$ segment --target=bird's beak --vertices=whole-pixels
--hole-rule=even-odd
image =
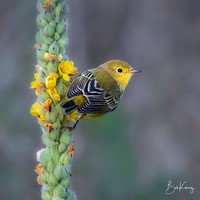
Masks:
[[[132,74],[133,74],[141,72],[141,70],[135,69],[132,68],[131,71],[128,71]]]

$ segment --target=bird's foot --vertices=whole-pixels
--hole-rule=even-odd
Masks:
[[[70,132],[74,130],[76,128],[74,127],[66,127],[68,128]]]

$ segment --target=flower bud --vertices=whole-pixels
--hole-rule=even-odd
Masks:
[[[67,89],[66,91],[66,87],[60,80],[56,86],[57,91],[60,96],[62,97],[66,95]]]
[[[40,157],[41,163],[45,166],[47,166],[48,162],[51,160],[51,156],[48,151],[47,149],[43,149],[41,153],[40,152]]]
[[[46,118],[48,122],[53,124],[54,123],[56,122],[58,116],[58,112],[55,110],[50,111],[52,112],[47,111],[46,114]]]
[[[38,15],[36,20],[37,22],[37,24],[39,28],[44,29],[44,28],[47,24],[47,23],[43,18],[41,15]]]
[[[64,31],[65,29],[65,23],[62,21],[58,23],[56,27],[56,32],[61,35]]]
[[[58,180],[67,178],[67,174],[66,170],[63,166],[59,165],[55,168],[54,173],[55,176]]]
[[[49,48],[47,44],[43,44],[42,47],[43,52],[44,51],[48,51]]]
[[[55,28],[56,26],[56,22],[55,21],[51,21],[50,24],[52,26]]]
[[[67,194],[65,187],[61,184],[59,184],[55,189],[53,193],[54,197],[59,197],[64,198],[68,195]]]
[[[60,39],[60,35],[56,32],[55,31],[54,39],[57,41]]]
[[[70,133],[68,129],[66,129],[62,134],[60,138],[60,142],[66,144],[64,145],[68,145],[70,141]]]
[[[51,196],[48,191],[42,191],[42,198],[43,200],[47,200],[51,199]]]
[[[49,99],[49,95],[45,92],[43,92],[39,93],[39,96],[38,96],[40,100],[42,100],[43,103],[47,101]]]
[[[57,141],[57,140],[59,136],[59,132],[56,130],[52,130],[52,131],[48,133],[48,136],[51,140],[56,141]]]
[[[55,42],[54,42],[50,45],[49,49],[49,53],[54,55],[58,55],[59,53],[59,45]]]
[[[38,32],[36,35],[36,39],[40,46],[44,43],[44,36],[42,32],[42,31]]]
[[[46,21],[50,23],[50,22],[54,20],[54,16],[55,16],[54,12],[46,12],[44,17]]]
[[[57,166],[59,162],[60,158],[60,155],[57,149],[58,148],[53,148],[51,152],[52,153],[51,156],[52,154],[52,159],[54,166]]]
[[[56,178],[53,174],[51,174],[49,175],[48,184],[52,185],[56,185],[58,182]]]
[[[71,155],[66,153],[65,157],[63,161],[64,166],[66,166],[70,167],[69,164],[70,159],[71,161]]]
[[[62,8],[62,4],[58,3],[60,4],[57,4],[56,8],[54,9],[55,17],[55,21],[58,22],[59,22],[60,18],[60,16]]]
[[[56,42],[60,45],[61,49],[62,48],[67,44],[68,40],[66,37],[61,37],[61,39]]]
[[[47,171],[51,173],[53,173],[54,169],[54,165],[52,161],[53,160],[50,160],[47,165]]]
[[[53,43],[54,39],[50,37],[45,37],[44,40],[47,45],[49,45]]]
[[[60,62],[64,59],[63,58],[62,54],[59,54],[57,58],[59,63]]]
[[[52,140],[50,140],[47,134],[48,133],[44,133],[44,128],[43,130],[42,128],[43,132],[42,138],[41,138],[43,143],[48,147],[52,147],[57,145],[59,143]]]
[[[66,200],[76,200],[77,199],[74,192],[70,190],[68,190],[68,194]]]
[[[49,62],[47,65],[47,69],[49,72],[50,73],[56,73],[58,69],[57,68],[57,63],[53,62],[55,63]]]
[[[44,173],[42,173],[39,175],[43,182],[46,183],[48,182],[49,174],[47,171],[44,171]]]
[[[53,36],[55,31],[53,27],[54,26],[52,26],[49,24],[47,24],[44,29],[44,35],[48,37],[52,37]]]
[[[64,143],[60,143],[58,148],[59,152],[60,153],[61,153],[66,149],[66,145]]]

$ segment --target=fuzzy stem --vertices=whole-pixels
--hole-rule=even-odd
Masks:
[[[30,88],[37,88],[36,93],[38,96],[36,103],[31,107],[31,114],[39,117],[38,121],[42,129],[42,140],[46,147],[40,150],[37,154],[37,160],[39,163],[36,167],[35,171],[39,175],[37,179],[38,183],[42,185],[41,195],[43,200],[75,200],[76,198],[73,192],[69,189],[70,183],[71,166],[70,165],[71,160],[74,149],[71,143],[71,136],[69,131],[66,127],[69,125],[69,121],[63,112],[63,110],[60,106],[61,102],[64,101],[68,87],[70,82],[63,79],[63,77],[58,70],[59,63],[63,60],[69,60],[64,53],[64,49],[68,41],[66,34],[67,24],[65,16],[68,9],[67,4],[61,0],[38,0],[37,7],[39,11],[37,18],[37,23],[39,30],[36,36],[37,43],[35,46],[37,59],[38,63],[37,68],[38,73],[35,74],[35,82],[34,80]]]

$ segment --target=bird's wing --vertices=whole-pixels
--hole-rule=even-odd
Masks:
[[[75,79],[73,80],[72,84],[71,84],[67,94],[67,98],[71,98],[80,94],[83,93],[84,88],[87,82],[91,80],[93,78],[94,78],[92,73],[89,70],[82,73],[82,74]]]
[[[105,92],[105,90],[101,87],[90,70],[88,70],[75,79],[72,83],[67,94],[68,99],[78,95],[79,94],[83,94],[86,98],[87,99],[80,107],[79,105],[78,111],[81,113],[88,113],[86,114],[93,113],[91,114],[100,113],[104,113],[112,111],[117,107],[118,103],[118,101],[111,95]]]

